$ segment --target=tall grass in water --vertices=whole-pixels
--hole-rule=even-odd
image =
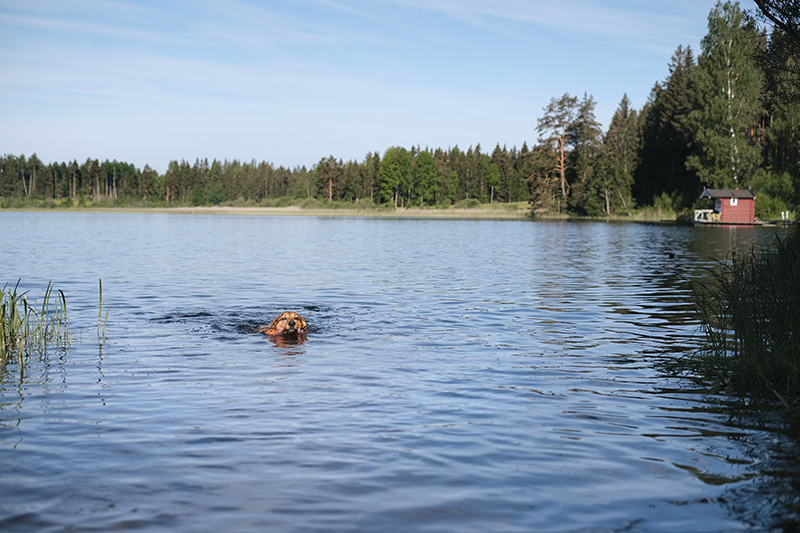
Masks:
[[[66,300],[61,289],[54,297],[52,287],[49,283],[41,304],[35,301],[32,305],[28,301],[27,292],[18,293],[19,280],[12,290],[6,283],[0,292],[0,365],[4,365],[13,354],[20,356],[33,352],[44,353],[49,345],[65,346],[70,340]]]
[[[103,279],[99,278],[99,302],[98,325],[98,338],[105,338],[105,332],[110,306],[107,306],[106,310],[105,319],[103,320],[102,312],[103,308],[102,297],[102,280]],[[102,332],[101,329],[101,323],[102,325]]]
[[[694,361],[701,374],[714,379],[728,392],[750,404],[761,404],[778,401],[791,412],[791,419],[800,420],[800,230],[783,240],[778,239],[773,247],[758,253],[735,253],[713,270],[710,282],[693,284],[706,341],[706,349],[697,355]]]

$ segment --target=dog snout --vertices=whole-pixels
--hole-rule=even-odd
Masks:
[[[288,322],[288,326],[293,329],[294,329],[296,324],[295,320],[291,320]]]

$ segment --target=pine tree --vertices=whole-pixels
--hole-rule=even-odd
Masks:
[[[539,140],[544,144],[548,144],[554,147],[557,157],[556,169],[560,179],[561,201],[565,201],[569,193],[567,178],[567,171],[569,167],[570,134],[574,127],[574,123],[578,113],[578,98],[565,93],[560,99],[552,98],[549,104],[544,108],[545,114],[538,121],[537,130],[546,136]]]
[[[316,165],[316,179],[317,197],[326,199],[330,201],[341,199],[345,185],[343,163],[332,155],[323,159]]]
[[[758,18],[771,24],[784,38],[781,46],[785,54],[794,60],[783,64],[784,71],[792,74],[795,78],[800,76],[800,4],[795,0],[754,0],[759,10],[756,14]],[[795,95],[795,102],[800,96]]]
[[[765,112],[762,122],[766,127],[765,166],[766,172],[752,184],[757,190],[759,204],[767,195],[785,200],[793,199],[795,203],[800,203],[800,107],[800,68],[797,64],[800,58],[794,56],[788,43],[789,39],[782,30],[777,28],[772,32],[767,50],[762,59],[766,79],[764,101]]]

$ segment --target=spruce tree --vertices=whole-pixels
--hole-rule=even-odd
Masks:
[[[570,154],[570,166],[573,175],[572,182],[573,195],[571,201],[573,208],[578,212],[585,212],[585,206],[590,193],[595,175],[595,163],[602,146],[602,130],[594,115],[595,103],[591,96],[585,94],[578,106],[576,119],[569,131],[570,144],[573,148]]]
[[[499,173],[497,185],[494,186],[494,201],[506,201],[508,197],[507,194],[508,189],[507,185],[509,176],[513,169],[511,160],[505,145],[501,148],[498,143],[492,153],[490,162],[497,166]]]
[[[389,148],[385,153],[380,165],[379,176],[379,193],[382,203],[388,203],[392,202],[395,196],[399,182],[400,166],[397,153],[395,148]]]
[[[691,48],[679,46],[670,59],[668,78],[663,83],[656,83],[651,91],[650,96],[639,117],[641,134],[640,162],[634,175],[633,194],[642,203],[649,202],[665,193],[676,198],[693,199],[699,182],[695,171],[686,168],[686,161],[692,153],[693,134],[689,126],[688,117],[695,105],[695,59]]]
[[[618,205],[627,211],[633,208],[632,189],[634,172],[638,163],[639,131],[637,112],[631,108],[629,99],[625,93],[613,117],[604,139],[603,150],[604,170],[602,178],[602,198],[604,205],[604,213],[609,216]]]
[[[436,192],[436,183],[435,164],[432,154],[427,150],[422,150],[416,158],[415,173],[415,180],[414,178],[415,187],[414,196],[419,199],[421,205],[431,205],[435,202]]]

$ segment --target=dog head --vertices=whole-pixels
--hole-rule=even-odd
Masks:
[[[279,335],[305,333],[307,329],[307,321],[300,315],[292,311],[282,312],[277,318],[275,318],[268,328],[268,334]]]

